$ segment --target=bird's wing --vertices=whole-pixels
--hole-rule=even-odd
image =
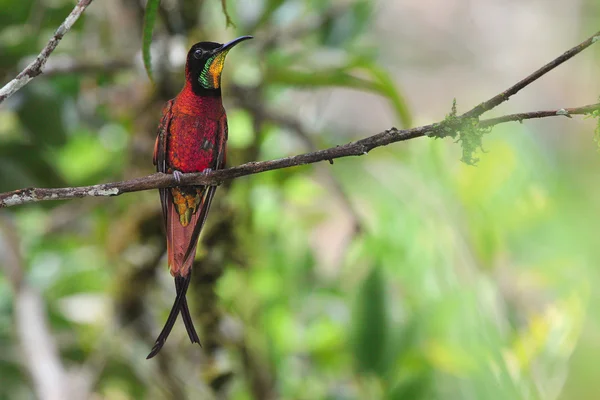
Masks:
[[[169,127],[172,117],[172,111],[173,100],[169,100],[163,109],[163,113],[158,130],[154,150],[153,162],[156,167],[157,172],[167,173],[167,139]],[[167,220],[169,197],[169,189],[164,188],[159,190],[165,229],[167,226]]]

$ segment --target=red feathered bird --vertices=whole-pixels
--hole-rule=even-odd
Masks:
[[[224,168],[227,136],[227,120],[221,97],[221,76],[227,52],[237,44],[253,37],[243,36],[228,43],[201,42],[192,46],[187,56],[185,71],[185,85],[177,97],[169,101],[164,108],[155,145],[153,160],[158,172],[174,174],[178,182],[182,173],[203,172]],[[176,298],[164,327],[147,359],[154,357],[165,343],[180,312],[191,342],[200,343],[191,318],[186,299],[186,293],[190,282],[192,265],[195,255],[197,242],[215,192],[216,186],[190,186],[159,190],[167,238],[167,248],[169,269],[175,280]]]

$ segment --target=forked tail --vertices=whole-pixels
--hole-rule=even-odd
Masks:
[[[201,346],[199,338],[194,326],[190,313],[187,302],[185,295],[181,304],[181,314],[190,340],[192,344],[197,342]],[[176,291],[182,290],[176,286],[181,286],[182,281],[175,279]],[[191,269],[189,275],[191,278]]]
[[[167,320],[154,345],[147,359],[154,357],[161,349],[165,343],[173,327],[180,310],[190,339],[193,343],[199,343],[199,339],[192,322],[188,307],[187,306],[186,295],[189,285],[191,277],[191,270],[186,277],[179,276],[175,276],[176,298],[173,305]]]

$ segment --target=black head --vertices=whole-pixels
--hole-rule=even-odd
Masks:
[[[253,38],[251,36],[243,36],[224,44],[212,42],[200,42],[193,45],[187,55],[186,68],[186,77],[192,85],[193,91],[198,94],[207,92],[216,91],[220,92],[220,88],[221,74],[223,69],[225,58],[230,49],[242,41]]]

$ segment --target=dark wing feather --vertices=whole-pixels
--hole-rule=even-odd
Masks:
[[[166,104],[163,110],[163,115],[158,130],[154,153],[154,157],[153,161],[157,171],[163,173],[167,173],[167,140],[170,122],[172,118],[172,107],[174,100],[169,100]],[[170,193],[170,189],[159,189],[159,191],[165,228],[167,223],[168,204]]]

